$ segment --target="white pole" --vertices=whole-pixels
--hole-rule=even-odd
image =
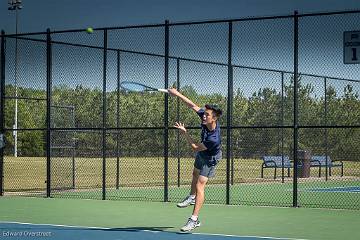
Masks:
[[[10,6],[9,6],[8,10],[15,10],[16,18],[16,28],[15,49],[15,72],[14,76],[15,98],[15,104],[14,123],[13,127],[14,147],[14,157],[17,157],[18,153],[18,149],[17,151],[18,145],[18,136],[17,132],[18,126],[18,86],[18,58],[18,40],[17,36],[18,32],[18,10],[22,9],[22,0],[9,0],[8,2]]]

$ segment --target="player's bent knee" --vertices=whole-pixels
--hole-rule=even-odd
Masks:
[[[199,176],[197,183],[197,185],[201,186],[205,186],[208,180],[208,178],[203,176]]]

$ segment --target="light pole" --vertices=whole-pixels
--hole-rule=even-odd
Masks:
[[[14,123],[13,127],[14,131],[13,130],[14,142],[14,157],[17,157],[17,138],[18,118],[18,98],[17,100],[18,95],[17,82],[18,73],[17,69],[18,57],[18,41],[17,37],[18,31],[18,10],[22,10],[22,0],[9,0],[8,3],[9,5],[8,10],[13,11],[15,11],[16,17],[16,29],[15,48],[15,76],[14,80],[15,90],[15,108]]]

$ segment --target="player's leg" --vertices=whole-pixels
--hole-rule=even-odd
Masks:
[[[199,212],[204,202],[205,198],[205,187],[208,180],[208,177],[203,176],[199,176],[196,186],[196,201],[192,215],[197,217],[199,214]]]
[[[201,207],[202,208],[205,198],[205,188],[207,183],[209,179],[215,176],[215,172],[216,164],[212,165],[211,164],[207,164],[206,161],[202,161],[203,165],[199,168],[200,170],[198,179],[196,183],[196,198],[195,205],[194,207],[192,216],[188,219],[187,223],[181,228],[181,231],[186,231],[184,232],[190,231],[201,225],[199,220],[198,217]]]
[[[181,228],[181,231],[187,232],[192,230],[201,225],[201,224],[198,218],[199,213],[205,199],[205,197],[204,193],[206,184],[208,180],[208,177],[207,177],[200,175],[196,184],[196,198],[195,205],[194,207],[192,216],[188,219],[187,223]]]
[[[196,190],[196,185],[199,177],[200,171],[201,170],[204,164],[204,160],[201,158],[201,154],[198,152],[196,155],[194,165],[192,176],[192,181],[190,193],[183,201],[177,204],[177,207],[183,208],[189,206],[189,205],[193,205],[195,204]]]
[[[192,179],[191,190],[190,195],[192,195],[196,196],[197,190],[197,184],[200,172],[200,170],[194,167],[192,175]]]
[[[196,192],[197,184],[199,176],[200,170],[194,167],[192,175],[192,181],[190,193],[183,201],[177,204],[178,207],[182,208],[186,207],[190,205],[194,205],[195,204]]]

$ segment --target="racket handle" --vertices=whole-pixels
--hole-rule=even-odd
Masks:
[[[158,91],[166,93],[168,93],[168,90],[166,89],[158,89]]]

